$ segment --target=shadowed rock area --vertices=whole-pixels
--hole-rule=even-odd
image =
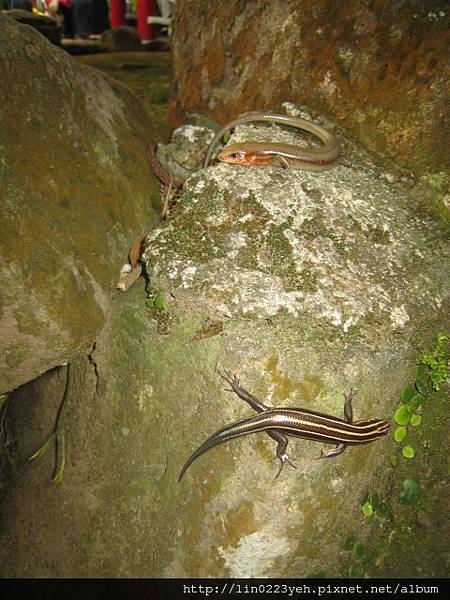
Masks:
[[[145,162],[145,145],[154,139],[153,129],[139,103],[127,89],[97,71],[79,64],[64,52],[53,46],[37,31],[0,14],[0,117],[2,125],[0,136],[1,254],[0,276],[2,281],[0,296],[0,393],[8,392],[66,360],[91,344],[103,323],[110,304],[111,293],[131,242],[156,220],[149,193],[157,189]]]

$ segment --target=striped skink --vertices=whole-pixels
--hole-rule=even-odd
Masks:
[[[344,419],[302,409],[292,408],[269,408],[262,403],[254,396],[241,387],[238,379],[227,372],[223,373],[218,374],[229,383],[232,391],[252,406],[259,413],[251,417],[239,421],[224,427],[213,434],[191,455],[184,465],[179,476],[179,482],[191,464],[199,457],[214,446],[230,439],[257,432],[264,431],[278,443],[276,454],[281,463],[277,478],[286,463],[295,466],[286,452],[288,441],[286,436],[290,436],[336,444],[335,448],[326,452],[322,451],[320,459],[340,455],[348,445],[355,445],[367,443],[375,440],[386,434],[389,430],[390,425],[388,420],[370,420],[353,422],[352,405],[356,392],[352,391],[345,397],[344,414]]]
[[[306,170],[321,171],[329,169],[335,166],[340,154],[340,149],[336,138],[332,133],[315,123],[301,118],[262,112],[264,113],[253,113],[241,117],[227,124],[216,134],[211,142],[204,161],[204,168],[209,165],[216,145],[226,132],[237,125],[258,121],[279,123],[301,129],[313,134],[324,143],[320,146],[315,147],[297,146],[273,142],[248,142],[232,144],[224,148],[218,155],[219,161],[247,166],[254,166],[275,164],[286,168],[294,168]]]

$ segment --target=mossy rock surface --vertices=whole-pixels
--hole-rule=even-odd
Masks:
[[[337,416],[343,415],[344,394],[357,386],[354,419],[393,418],[402,390],[414,374],[421,348],[431,342],[432,333],[448,325],[448,248],[440,226],[419,212],[407,184],[362,160],[350,168],[342,166],[321,175],[277,168],[249,169],[221,164],[195,173],[187,179],[165,226],[149,235],[145,257],[153,288],[164,298],[164,310],[146,307],[142,281],[114,302],[109,322],[97,339],[95,351],[74,361],[72,394],[65,409],[67,464],[62,485],[49,482],[54,459],[49,453],[36,464],[26,462],[52,428],[51,418],[44,419],[28,399],[49,393],[56,411],[64,382],[63,372],[56,372],[19,390],[12,400],[11,426],[28,432],[17,449],[15,480],[4,501],[0,562],[4,576],[155,577],[303,577],[314,573],[347,577],[349,554],[358,542],[355,561],[370,560],[374,540],[385,549],[384,562],[373,559],[370,575],[403,574],[401,563],[394,569],[396,541],[389,546],[389,530],[377,516],[366,523],[360,509],[366,492],[375,489],[383,502],[395,487],[389,458],[396,443],[388,436],[361,447],[350,447],[338,458],[319,461],[320,448],[330,446],[307,440],[290,440],[289,453],[296,460],[297,470],[287,467],[275,481],[274,444],[264,433],[230,441],[199,457],[178,484],[179,471],[190,454],[215,430],[254,412],[226,389],[215,367],[235,372],[245,388],[271,406],[297,406]],[[441,530],[441,504],[432,504],[426,535],[420,537],[427,552],[408,557],[408,575],[443,575],[441,555],[433,551],[433,540]],[[161,155],[182,159],[185,149],[205,140],[191,126],[174,135],[175,143]],[[269,133],[264,127],[249,126],[237,130],[232,141]],[[440,449],[446,442],[445,427],[435,427],[431,444]],[[444,479],[438,451],[427,469],[436,470],[436,487]],[[271,138],[287,140],[291,134],[270,128]],[[349,551],[341,545],[350,534],[355,538]],[[351,572],[364,574],[366,569],[355,564]]]
[[[0,275],[2,282],[0,294],[0,393],[14,389],[67,359],[94,340],[109,309],[111,294],[132,241],[155,223],[156,213],[150,202],[158,196],[157,185],[146,166],[145,145],[155,140],[154,130],[138,100],[128,89],[93,69],[80,64],[28,26],[20,25],[4,14],[0,16],[0,115],[2,130],[0,135],[1,255]]]

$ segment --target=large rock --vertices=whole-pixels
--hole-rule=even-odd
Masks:
[[[133,239],[147,230],[157,217],[150,203],[152,190],[157,195],[157,186],[146,165],[145,146],[153,138],[153,130],[136,98],[124,87],[91,68],[81,65],[30,27],[19,24],[0,13],[0,140],[1,251],[0,330],[0,393],[13,389],[66,360],[79,350],[91,344],[105,319],[115,282]]]
[[[420,352],[432,343],[433,333],[448,324],[448,253],[440,227],[424,216],[398,173],[373,166],[369,157],[340,137],[352,165],[318,174],[269,168],[246,169],[222,164],[196,173],[187,180],[165,227],[150,236],[146,256],[152,288],[164,297],[165,310],[143,309],[141,282],[116,301],[109,328],[104,328],[90,357],[81,356],[71,364],[71,385],[63,414],[66,436],[66,469],[60,486],[49,482],[55,458],[51,452],[33,464],[25,461],[51,430],[65,387],[66,369],[56,370],[17,391],[10,399],[9,417],[12,434],[21,431],[14,487],[5,496],[0,554],[2,576],[154,577],[213,576],[301,577],[316,573],[346,577],[353,559],[360,574],[387,576],[444,576],[446,568],[436,538],[442,539],[445,481],[442,449],[448,437],[443,402],[428,402],[414,443],[418,457],[411,469],[425,492],[420,515],[396,502],[402,476],[389,463],[395,445],[390,435],[363,447],[349,448],[339,458],[317,461],[322,443],[291,440],[289,451],[297,460],[297,471],[287,467],[275,481],[274,444],[264,433],[227,443],[210,451],[193,464],[180,485],[176,479],[185,460],[213,431],[254,411],[228,392],[214,370],[217,365],[238,374],[243,386],[270,405],[291,405],[342,416],[344,393],[357,386],[360,392],[354,404],[355,419],[392,418],[403,386],[411,381]],[[194,161],[210,132],[189,125],[176,133],[175,142],[160,154],[195,170]],[[375,490],[391,508],[391,519],[364,519],[360,509],[365,493]],[[233,139],[269,135],[272,139],[299,140],[277,127],[250,126],[237,129]],[[351,555],[350,538],[358,539],[358,556]],[[41,410],[49,403],[53,413]]]
[[[170,109],[171,122],[176,125],[184,121],[186,112],[196,112],[210,116],[222,123],[244,111],[273,108],[285,99],[302,103],[335,117],[369,148],[387,154],[401,164],[420,173],[449,170],[450,153],[441,151],[449,145],[450,125],[447,84],[450,65],[448,14],[448,0],[396,2],[375,1],[367,3],[326,0],[305,1],[293,0],[261,0],[257,2],[204,2],[201,10],[193,10],[191,2],[178,3],[172,33],[174,86]]]
[[[141,39],[136,29],[129,26],[120,26],[103,32],[101,38],[101,46],[106,50],[113,52],[134,51],[142,49]]]

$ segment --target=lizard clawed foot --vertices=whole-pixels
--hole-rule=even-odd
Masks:
[[[288,454],[285,453],[281,455],[277,455],[272,459],[279,459],[280,461],[280,467],[275,478],[276,479],[279,477],[282,471],[285,464],[288,464],[295,469],[297,469],[297,467],[294,463],[290,458]]]
[[[336,447],[328,451],[321,449],[321,455],[317,458],[319,459],[328,458],[340,455],[346,448],[346,444],[342,443],[338,443]]]
[[[227,389],[227,391],[235,391],[235,388],[239,388],[240,386],[240,382],[236,375],[235,375],[224,369],[223,372],[218,368],[216,366],[216,371],[222,379],[224,379],[231,387],[231,389]]]

